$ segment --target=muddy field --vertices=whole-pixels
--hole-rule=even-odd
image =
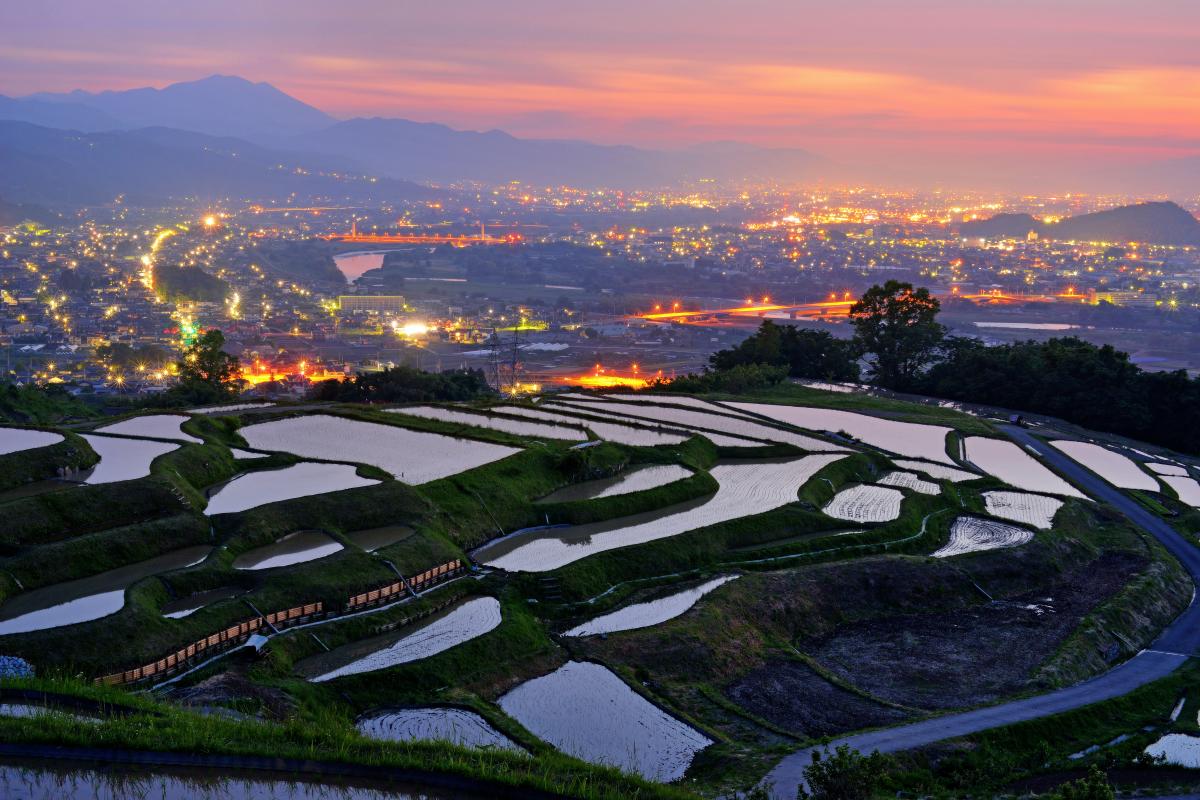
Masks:
[[[1108,552],[1086,567],[1077,570],[1049,587],[1003,600],[943,613],[883,617],[842,626],[830,635],[806,641],[798,646],[840,679],[889,702],[925,709],[947,709],[981,704],[1033,687],[1030,680],[1038,666],[1053,653],[1089,611],[1119,590],[1147,562],[1135,555]]]

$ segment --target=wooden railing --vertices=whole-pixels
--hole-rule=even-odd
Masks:
[[[202,657],[214,655],[244,642],[265,627],[283,628],[308,621],[315,617],[327,617],[385,604],[403,597],[410,585],[415,593],[432,587],[464,572],[464,565],[460,559],[455,559],[407,579],[407,586],[405,579],[350,597],[342,612],[326,612],[322,602],[309,603],[242,621],[194,642],[156,661],[131,669],[96,678],[94,683],[106,685],[122,685],[157,678],[164,678],[191,664]]]

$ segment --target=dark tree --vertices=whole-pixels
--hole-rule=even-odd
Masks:
[[[785,367],[790,377],[840,381],[853,381],[859,379],[859,370],[852,343],[837,339],[828,332],[807,330],[788,325],[779,325],[766,319],[756,333],[733,348],[714,353],[709,359],[712,370],[727,370],[737,366],[760,364]]]
[[[223,351],[225,340],[220,330],[213,329],[205,332],[185,351],[183,357],[177,362],[179,383],[171,398],[200,403],[227,399],[237,394],[241,389],[240,366],[237,358]]]
[[[874,382],[885,387],[897,389],[911,388],[915,379],[936,355],[945,335],[945,328],[935,321],[941,304],[926,288],[914,289],[911,284],[890,280],[882,286],[877,285],[868,290],[851,309],[850,316],[855,330],[854,341],[861,353],[870,357]]]
[[[493,393],[481,370],[456,370],[438,373],[427,372],[405,366],[400,366],[373,373],[359,373],[352,379],[344,381],[329,380],[316,384],[310,392],[309,399],[342,402],[410,402],[470,400]]]
[[[814,750],[812,754],[812,764],[804,770],[804,775],[808,788],[800,787],[797,796],[798,800],[870,800],[885,775],[886,759],[877,751],[866,757],[846,745],[840,745],[831,754],[827,749],[823,758],[820,750]]]

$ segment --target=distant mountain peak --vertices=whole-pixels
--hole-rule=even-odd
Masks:
[[[1067,218],[1052,224],[1043,223],[1028,214],[1000,214],[988,219],[965,223],[959,228],[960,235],[970,238],[1022,238],[1032,231],[1043,237],[1067,241],[1117,242],[1141,242],[1171,245],[1200,245],[1200,220],[1175,202],[1168,200],[1143,202]]]

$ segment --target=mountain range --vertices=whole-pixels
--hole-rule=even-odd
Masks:
[[[1067,241],[1124,242],[1142,242],[1173,245],[1200,245],[1200,220],[1175,203],[1167,201],[1142,203],[1071,217],[1052,223],[1045,223],[1028,214],[1001,214],[988,219],[968,222],[959,226],[959,234],[965,238],[1026,238],[1032,231],[1042,238]]]

